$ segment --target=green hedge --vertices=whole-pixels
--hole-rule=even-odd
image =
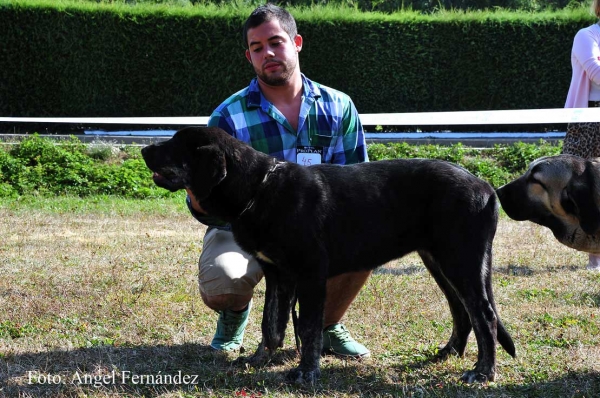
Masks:
[[[105,116],[206,116],[229,95],[247,85],[254,73],[244,57],[240,27],[252,8],[207,5],[193,7],[135,6],[40,0],[0,0],[0,116]],[[363,13],[351,8],[315,7],[292,9],[306,43],[301,54],[301,69],[312,79],[349,93],[361,113],[549,108],[563,107],[570,79],[570,51],[573,37],[577,30],[594,22],[586,9],[539,13],[479,12],[441,12],[431,15],[408,12],[389,14]]]
[[[342,5],[351,6],[363,11],[395,12],[405,10],[416,10],[426,13],[434,12],[441,9],[450,10],[480,10],[500,8],[505,9],[531,11],[551,10],[576,7],[589,4],[588,0],[546,0],[542,1],[534,0],[317,0],[271,0],[269,1],[287,7],[294,7],[311,6],[315,4]],[[208,3],[221,4],[231,3],[231,0],[79,0],[82,1],[116,3],[124,3],[132,5],[145,4],[167,4],[177,6],[188,6],[196,4],[204,4]],[[241,1],[245,4],[256,6],[265,3],[265,0],[232,0]]]
[[[131,198],[148,198],[170,196],[174,194],[156,186],[141,156],[140,148],[136,146],[118,146],[102,141],[84,144],[75,137],[59,142],[47,137],[31,135],[18,144],[0,146],[0,197],[12,197],[32,195],[50,196],[63,195],[89,196],[96,195],[115,195]],[[450,146],[432,145],[413,145],[406,143],[372,144],[367,147],[371,161],[401,158],[426,158],[446,160],[461,165],[479,177],[498,187],[505,184],[524,172],[531,161],[539,157],[560,154],[561,146],[541,141],[537,144],[518,143],[511,145],[500,145],[483,150],[479,150],[458,144]]]

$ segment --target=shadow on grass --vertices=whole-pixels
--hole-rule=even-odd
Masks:
[[[494,273],[513,276],[526,277],[533,276],[541,271],[537,271],[533,268],[525,266],[521,266],[512,264],[507,265],[502,267],[496,265],[493,269]],[[552,272],[575,272],[580,271],[581,267],[570,265],[566,265],[562,266],[558,266],[550,267],[544,270],[543,273]]]
[[[551,381],[535,382],[519,385],[501,382],[483,385],[466,385],[459,382],[460,374],[454,374],[447,365],[435,365],[431,357],[412,358],[407,362],[382,365],[379,360],[348,361],[327,357],[322,361],[322,376],[316,387],[286,384],[286,374],[298,361],[295,349],[280,350],[269,365],[256,369],[234,360],[236,356],[215,351],[205,345],[185,344],[171,346],[111,347],[82,348],[68,351],[53,351],[15,355],[5,354],[0,358],[0,396],[4,397],[141,396],[150,397],[173,394],[181,397],[204,396],[226,397],[239,396],[249,397],[270,396],[339,396],[450,397],[589,397],[600,396],[600,375],[572,373]]]
[[[405,276],[417,274],[421,274],[427,272],[426,268],[422,265],[416,265],[412,266],[405,266],[400,268],[396,267],[395,268],[383,266],[375,269],[373,272],[374,275],[403,275]]]

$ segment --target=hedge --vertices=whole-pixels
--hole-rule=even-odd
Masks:
[[[188,7],[170,7],[163,5],[129,6],[117,4],[38,0],[0,0],[0,116],[116,117],[121,116],[206,116],[229,95],[246,86],[254,74],[245,57],[241,39],[241,27],[251,8],[207,5]],[[305,44],[300,56],[301,69],[311,79],[349,93],[361,113],[551,108],[563,106],[570,79],[570,51],[574,33],[594,21],[586,9],[536,13],[512,12],[441,12],[430,15],[408,12],[386,14],[361,12],[351,8],[313,6],[291,10],[296,17]]]

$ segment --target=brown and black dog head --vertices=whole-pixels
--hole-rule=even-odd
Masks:
[[[600,163],[583,159],[572,155],[558,155],[540,158],[532,162],[524,175],[498,189],[497,194],[504,210],[510,218],[520,221],[528,220],[549,228],[561,243],[578,250],[594,253],[600,253]]]
[[[193,187],[194,194],[199,200],[207,197],[213,188],[223,180],[227,174],[225,153],[221,144],[215,137],[222,138],[222,134],[218,133],[219,129],[195,127],[189,127],[179,131],[169,140],[150,145],[142,149],[142,155],[147,166],[153,173],[153,179],[156,185],[174,192],[181,189]]]

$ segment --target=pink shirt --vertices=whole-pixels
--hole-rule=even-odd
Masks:
[[[579,30],[574,39],[571,55],[572,71],[572,77],[565,106],[565,108],[588,108],[591,81],[600,86],[600,27],[597,23],[593,25]]]

